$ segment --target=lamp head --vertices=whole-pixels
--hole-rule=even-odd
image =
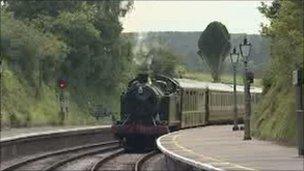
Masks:
[[[241,54],[245,61],[247,61],[249,56],[250,56],[251,48],[252,47],[251,43],[248,43],[247,38],[244,38],[243,42],[244,43],[239,45]]]
[[[230,59],[232,64],[235,65],[238,63],[239,59],[239,53],[237,53],[235,46],[233,50],[231,54],[230,52]]]

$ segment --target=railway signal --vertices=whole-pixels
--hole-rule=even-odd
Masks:
[[[67,87],[67,81],[63,79],[60,79],[58,82],[58,87],[63,90],[64,89]]]
[[[58,86],[60,90],[59,100],[60,104],[60,108],[59,117],[60,124],[63,124],[66,116],[66,114],[68,111],[68,107],[67,107],[65,98],[64,93],[64,89],[68,88],[67,87],[67,81],[63,79],[60,79],[58,82]]]

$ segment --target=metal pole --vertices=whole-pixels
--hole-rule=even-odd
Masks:
[[[60,105],[59,120],[59,124],[62,125],[64,124],[65,114],[65,109],[64,111],[65,106],[64,104],[65,100],[64,97],[64,93],[62,89],[60,91],[59,101],[60,99]]]
[[[237,118],[238,120],[238,114],[237,103],[237,99],[236,84],[236,66],[237,65],[233,64],[233,78],[234,86],[233,84],[234,94],[234,122],[233,131],[239,130],[238,123]]]
[[[250,125],[251,106],[251,101],[250,88],[250,84],[248,78],[248,69],[247,60],[244,61],[245,69],[245,74],[244,72],[245,78],[244,90],[245,96],[245,108],[244,125],[244,140],[251,140]]]
[[[296,92],[296,104],[297,130],[298,138],[298,154],[301,155],[299,156],[304,155],[304,117],[303,107],[304,109],[303,102],[303,70],[304,69],[300,68],[295,72],[298,72],[297,77],[299,78],[295,78],[293,79],[297,79],[296,89],[295,94]]]

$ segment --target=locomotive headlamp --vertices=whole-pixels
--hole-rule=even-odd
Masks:
[[[251,48],[252,46],[250,42],[249,44],[246,37],[243,42],[244,43],[239,45],[239,46],[241,54],[244,59],[244,61],[248,62],[247,61],[249,56],[250,56]]]
[[[141,94],[143,93],[143,88],[140,86],[138,89],[138,93]]]

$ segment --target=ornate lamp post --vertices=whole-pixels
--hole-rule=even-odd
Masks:
[[[235,46],[232,53],[230,53],[230,58],[233,68],[233,82],[234,98],[234,125],[232,130],[234,131],[239,130],[238,123],[238,117],[237,100],[236,83],[236,69],[239,59],[239,53],[236,52],[236,49]]]
[[[245,107],[244,126],[244,140],[251,140],[250,125],[251,107],[251,102],[250,87],[250,83],[252,83],[253,79],[253,75],[252,73],[248,71],[248,58],[250,55],[252,45],[249,43],[248,43],[246,38],[245,38],[242,44],[239,45],[240,51],[243,58],[245,72],[244,73],[245,78],[244,81],[245,81],[244,84],[245,102]]]

